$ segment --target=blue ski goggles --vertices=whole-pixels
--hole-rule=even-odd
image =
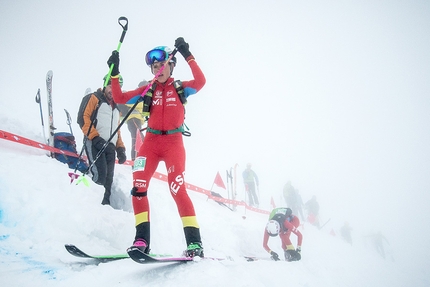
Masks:
[[[155,62],[162,62],[166,61],[169,57],[168,53],[166,51],[159,49],[153,49],[146,54],[145,59],[147,65],[150,66]]]

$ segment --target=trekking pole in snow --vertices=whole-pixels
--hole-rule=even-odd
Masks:
[[[123,28],[122,32],[116,51],[119,52],[127,31],[128,29],[128,20],[126,17],[122,16],[118,19],[118,24]],[[84,141],[83,145],[79,158],[80,159],[83,153],[87,139],[88,136],[93,125],[94,120],[93,120],[87,133],[86,137],[84,137]],[[105,88],[110,79],[111,73],[113,69],[114,65],[112,64],[110,67],[109,71],[104,83],[103,88]],[[76,178],[80,177],[77,173],[76,175],[77,166],[72,174],[70,171],[69,175],[71,178],[71,184]],[[91,164],[88,169],[86,173],[89,171],[93,164]],[[77,184],[84,179],[82,175],[82,177],[77,183]],[[114,132],[116,133],[118,129]],[[104,146],[103,150],[103,152],[105,148]],[[88,90],[87,88],[86,95]],[[86,185],[88,184],[84,182]]]
[[[39,88],[35,98],[36,103],[38,103],[39,104],[41,120],[42,127],[44,139],[44,143],[47,143],[45,132],[43,117],[41,101],[40,94],[40,90]]]
[[[73,133],[71,125],[71,118],[69,113],[65,108],[64,110],[66,114],[67,119],[66,122],[69,127],[71,133],[73,136]]]

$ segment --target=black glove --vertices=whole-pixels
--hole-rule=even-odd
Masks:
[[[94,147],[98,150],[100,151],[105,144],[107,142],[104,139],[99,136],[97,136],[92,139],[92,143],[93,147]]]
[[[108,60],[107,63],[109,67],[109,69],[112,64],[114,65],[111,74],[111,76],[116,76],[120,73],[119,70],[119,55],[118,51],[114,50]]]
[[[190,51],[189,50],[189,44],[185,42],[184,38],[182,37],[176,38],[174,46],[177,48],[178,52],[180,52],[185,59],[192,55]]]
[[[279,261],[280,260],[278,254],[276,252],[272,251],[270,252],[271,256],[271,259],[275,261]]]
[[[123,147],[119,147],[116,149],[118,161],[119,164],[122,164],[126,161],[127,157],[126,158],[125,148]]]
[[[296,249],[296,252],[301,255],[301,248],[299,245]]]

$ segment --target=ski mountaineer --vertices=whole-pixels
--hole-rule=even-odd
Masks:
[[[160,161],[164,161],[167,169],[169,189],[178,209],[182,221],[187,247],[183,254],[190,257],[198,256],[203,257],[203,250],[199,227],[193,204],[187,193],[184,180],[185,168],[185,152],[182,135],[184,131],[184,122],[185,110],[183,104],[186,97],[199,91],[205,84],[206,80],[203,73],[189,50],[189,44],[181,37],[175,40],[175,46],[185,59],[191,69],[194,79],[189,81],[182,81],[185,97],[180,97],[174,85],[174,80],[171,76],[176,63],[176,58],[172,57],[150,88],[151,93],[149,116],[146,135],[134,163],[133,170],[133,176],[132,201],[135,217],[136,235],[133,245],[141,248],[145,253],[149,253],[150,239],[150,209],[147,194],[150,181]],[[119,55],[117,51],[113,51],[108,61],[108,65],[115,64],[112,73],[112,85],[114,101],[118,103],[125,103],[133,97],[142,95],[148,85],[123,93],[118,82],[119,70]],[[151,68],[151,72],[156,75],[169,58],[172,52],[167,46],[159,46],[149,51],[146,55],[146,64]],[[144,103],[149,94],[147,93],[143,98]]]
[[[120,116],[117,106],[113,100],[110,80],[108,84],[104,89],[100,88],[95,92],[90,97],[83,113],[83,119],[84,123],[81,129],[84,135],[89,137],[85,142],[85,150],[90,164],[95,160],[99,152],[110,137],[113,131],[118,127]],[[103,152],[95,162],[90,170],[92,175],[92,179],[96,184],[103,185],[105,189],[102,205],[110,205],[110,201],[111,191],[114,173],[115,161],[116,152],[118,159],[118,163],[123,164],[126,160],[125,148],[119,129],[118,132],[112,139]],[[106,75],[103,80],[105,82]],[[95,117],[93,125],[93,117]]]
[[[257,207],[259,206],[259,202],[258,197],[256,191],[256,185],[258,190],[259,186],[259,180],[257,174],[252,169],[252,165],[251,163],[247,163],[246,168],[243,172],[242,175],[245,187],[245,190],[248,194],[249,198],[249,202],[251,206]]]
[[[278,235],[281,239],[281,246],[284,251],[285,261],[299,261],[301,258],[301,251],[302,239],[303,237],[300,231],[297,229],[300,224],[300,221],[298,217],[292,214],[292,210],[288,208],[281,207],[273,209],[269,217],[269,220],[266,226],[263,241],[263,246],[266,251],[271,254],[271,258],[276,261],[280,260],[278,254],[270,249],[268,245],[269,236],[273,237]],[[295,250],[290,238],[291,233],[294,233],[297,237],[297,247]]]

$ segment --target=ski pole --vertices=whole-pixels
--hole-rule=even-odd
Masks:
[[[41,101],[40,94],[40,90],[39,88],[35,98],[36,103],[38,103],[39,104],[41,120],[42,127],[44,139],[45,144],[47,142],[45,132],[43,117]]]
[[[67,119],[66,122],[68,126],[69,124],[69,128],[72,135],[73,135],[73,133],[71,125],[71,118],[69,113],[65,108],[64,110],[66,114]]]
[[[124,117],[123,119],[115,130],[97,154],[95,158],[88,168],[86,173],[85,174],[89,171],[94,164],[99,158],[106,148],[112,139],[120,129],[124,123],[128,120],[128,118],[133,111],[140,102],[141,101],[137,100]],[[146,93],[156,80],[158,77],[163,71],[165,67],[174,56],[178,50],[175,48],[166,61],[157,73],[152,80],[147,86],[141,95],[142,99]]]
[[[126,17],[122,16],[118,18],[118,23],[123,29],[118,45],[116,51],[119,52],[127,31],[128,29],[128,20]],[[91,124],[85,137],[84,136],[83,146],[80,153],[78,163],[81,159],[86,143],[92,127],[93,127],[95,119],[95,116],[92,120]],[[106,87],[108,82],[109,82],[110,76],[114,66],[113,63],[110,67],[108,74],[106,77],[103,87],[104,88]],[[78,178],[79,174],[78,176],[76,173],[78,166],[79,165],[77,164],[73,173],[68,173],[71,178],[71,183],[72,183],[74,179]],[[86,171],[87,174],[90,169],[92,165],[92,163],[89,168]],[[121,23],[121,21],[125,22],[125,24]],[[85,93],[87,94],[88,88]]]

